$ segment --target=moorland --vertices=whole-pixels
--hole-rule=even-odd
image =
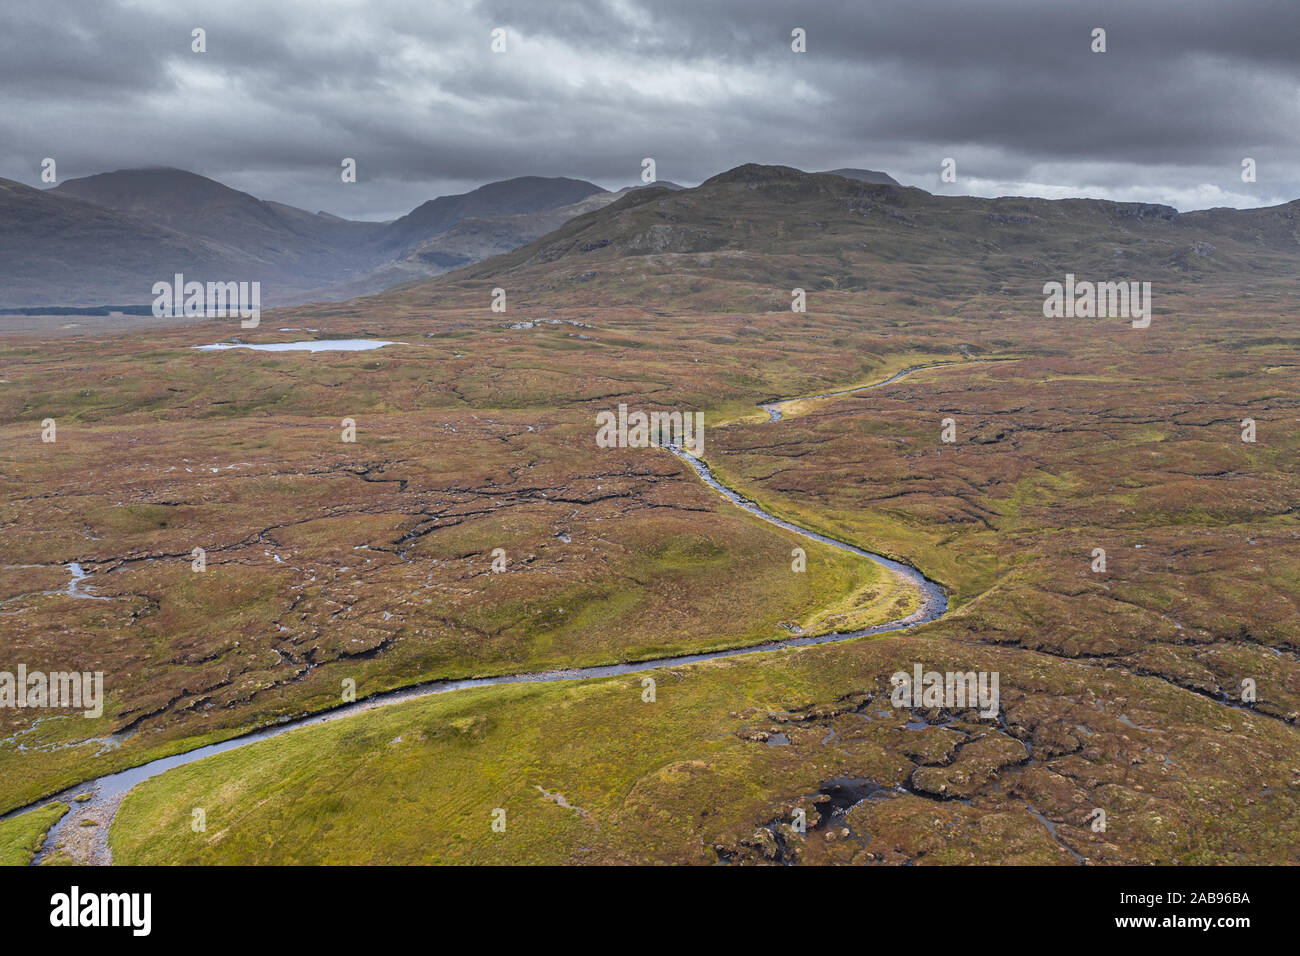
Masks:
[[[1244,863],[1300,860],[1300,618],[1298,202],[1274,209],[1179,214],[1167,207],[1082,200],[957,199],[776,167],[745,166],[686,191],[640,189],[513,252],[372,297],[270,311],[254,333],[218,323],[45,337],[27,330],[0,338],[3,663],[104,672],[108,703],[102,718],[0,711],[0,810],[44,805],[107,773],[338,704],[346,681],[361,698],[421,682],[663,657],[886,622],[916,606],[907,583],[874,564],[752,518],[711,490],[668,448],[597,448],[594,416],[619,406],[704,412],[706,460],[717,478],[783,519],[911,564],[945,587],[951,608],[940,620],[886,635],[662,668],[649,701],[640,675],[477,688],[378,708],[207,758],[140,783],[100,825],[116,863],[739,862],[828,863]],[[1071,273],[1153,283],[1153,322],[1137,330],[1124,318],[1044,318],[1042,285]],[[1000,713],[891,707],[890,674],[914,666],[1000,674]],[[197,352],[193,346],[236,339],[372,338],[401,343],[365,352]],[[933,365],[887,386],[785,404],[776,422],[759,405],[879,382],[906,368]],[[71,838],[45,862],[82,860]],[[807,312],[790,311],[793,289],[806,291]],[[792,569],[792,548],[807,549],[806,571]]]

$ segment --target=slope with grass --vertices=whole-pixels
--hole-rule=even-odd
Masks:
[[[50,828],[69,811],[67,803],[52,802],[42,807],[0,821],[0,866],[24,866],[30,863],[42,844]]]

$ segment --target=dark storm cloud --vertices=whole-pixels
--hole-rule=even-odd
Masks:
[[[1096,196],[1169,202],[1181,207],[1266,204],[1300,197],[1300,101],[1300,5],[1290,0],[1097,0],[1093,2],[934,0],[783,3],[766,0],[355,2],[121,0],[40,5],[6,13],[0,36],[0,174],[36,185],[41,158],[56,157],[61,179],[127,166],[170,165],[195,170],[261,196],[345,215],[389,217],[435,195],[522,174],[578,176],[615,188],[636,181],[643,156],[655,157],[660,177],[690,184],[745,161],[776,162],[814,169],[851,165],[885,169],[903,182],[942,192]],[[362,181],[345,187],[337,174],[342,156],[357,158]],[[1239,164],[1246,155],[1258,160],[1259,182],[1242,183]],[[489,33],[495,26],[507,30],[508,52],[492,54]],[[943,157],[957,160],[958,183],[938,181]],[[206,28],[208,53],[190,52],[190,30]],[[808,53],[790,52],[792,28],[807,30]],[[1093,27],[1107,30],[1107,53],[1089,52]]]

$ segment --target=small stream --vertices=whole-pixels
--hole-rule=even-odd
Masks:
[[[670,450],[688,465],[704,483],[750,514],[786,530],[867,559],[909,580],[921,595],[921,607],[905,617],[864,629],[785,638],[754,645],[633,662],[484,677],[433,681],[386,692],[305,717],[287,718],[273,725],[177,755],[156,759],[132,768],[81,783],[62,792],[0,816],[7,819],[59,799],[73,808],[51,828],[32,863],[39,864],[60,841],[64,831],[86,819],[96,820],[95,832],[90,835],[91,863],[111,863],[107,842],[108,827],[122,797],[138,784],[160,773],[305,727],[314,726],[392,704],[470,688],[525,683],[540,683],[610,677],[743,655],[839,642],[890,632],[936,620],[948,611],[948,599],[942,587],[912,566],[803,527],[773,515],[758,504],[719,483],[705,462],[674,446]],[[922,366],[906,369],[879,383],[826,393],[812,398],[851,393],[888,385],[915,371],[940,366]],[[774,422],[781,419],[778,406],[801,398],[763,404]],[[89,801],[73,803],[75,795],[90,793]],[[80,580],[74,571],[74,586]]]

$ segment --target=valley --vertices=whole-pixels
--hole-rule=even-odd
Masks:
[[[547,862],[1248,863],[1296,857],[1300,540],[1294,462],[1300,448],[1293,207],[1247,211],[1200,263],[1181,255],[1209,226],[1105,203],[957,199],[775,167],[744,166],[690,190],[638,190],[504,256],[367,298],[275,309],[252,331],[225,320],[47,342],[30,332],[0,338],[4,582],[0,620],[28,665],[104,671],[107,707],[99,720],[0,713],[4,809],[38,805],[119,771],[338,707],[351,680],[358,711],[178,765],[133,786],[111,820],[85,803],[116,863],[543,863]],[[1151,322],[1044,315],[1042,287],[1121,249],[1154,285]],[[707,476],[667,448],[599,448],[596,417],[620,406],[703,413]],[[891,705],[890,674],[923,668],[999,674],[999,714]],[[863,551],[915,568],[945,593],[946,615],[922,614],[900,631],[880,628],[918,613],[924,592]],[[209,343],[294,344],[312,340],[394,343],[364,351],[194,350]],[[459,689],[367,708],[364,700],[443,680]],[[609,666],[583,679],[489,683],[494,677]],[[742,495],[784,526],[734,507],[717,489]],[[1015,203],[1037,219],[1008,224],[985,218]],[[1258,264],[1247,283],[1232,270],[1248,250]],[[800,641],[830,631],[871,632],[849,640]],[[807,313],[790,312],[791,288],[807,289]],[[84,569],[80,594],[65,591],[72,562]],[[54,839],[42,862],[76,859]],[[496,287],[508,289],[508,313],[490,311]],[[58,421],[57,442],[40,441],[42,419]]]

